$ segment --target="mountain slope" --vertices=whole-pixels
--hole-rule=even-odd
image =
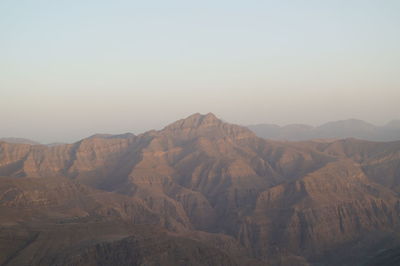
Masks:
[[[178,233],[172,233],[162,228],[161,218],[144,205],[139,199],[93,189],[84,185],[66,179],[52,178],[13,178],[1,177],[0,188],[0,211],[2,215],[0,219],[0,265],[108,265],[112,264],[125,265],[190,265],[238,265],[247,261],[244,254],[233,239],[223,236],[191,231],[182,231]]]

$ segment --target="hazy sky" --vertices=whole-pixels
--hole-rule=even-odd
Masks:
[[[152,128],[159,128],[173,121],[197,112],[203,113],[212,112],[227,121],[240,124],[267,123],[301,123],[318,124],[332,120],[357,118],[381,125],[392,119],[400,119],[400,0],[298,0],[252,1],[212,0],[195,1],[73,0],[64,1],[46,0],[0,0],[0,136],[26,137],[43,142],[74,141],[95,133],[139,133]]]

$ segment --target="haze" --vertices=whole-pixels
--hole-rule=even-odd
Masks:
[[[212,112],[229,122],[241,124],[272,123],[282,124],[297,123],[319,124],[327,121],[351,118],[359,118],[379,125],[400,117],[398,102],[400,98],[400,1],[375,1],[224,1],[20,1],[2,0],[0,4],[0,112],[1,125],[0,137],[26,137],[43,142],[73,141],[97,133],[138,133],[154,128],[159,128],[175,120],[197,112],[205,113]]]

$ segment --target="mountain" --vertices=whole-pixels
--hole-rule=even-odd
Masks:
[[[60,265],[108,265],[113,261],[121,265],[147,264],[152,266],[164,261],[171,265],[304,265],[356,265],[379,259],[379,251],[395,249],[400,245],[400,197],[400,141],[388,142],[374,142],[356,139],[292,142],[267,140],[258,137],[247,128],[227,123],[210,114],[195,114],[173,123],[158,131],[153,130],[139,135],[95,135],[72,144],[52,146],[0,143],[0,175],[5,177],[0,179],[0,203],[5,214],[1,220],[5,242],[0,246],[4,264],[17,265],[23,261],[27,264]],[[65,241],[65,236],[79,230],[85,231],[77,239]],[[6,245],[12,238],[14,245]]]
[[[40,143],[29,139],[21,138],[0,138],[0,141],[8,142],[9,143],[22,144],[39,145],[40,145]]]
[[[387,124],[385,126],[387,129],[398,130],[400,129],[400,120],[393,120],[391,121]]]
[[[247,127],[260,137],[269,139],[282,140],[297,141],[317,139],[332,139],[355,138],[373,141],[393,141],[400,140],[400,121],[394,120],[383,126],[376,126],[361,120],[353,119],[347,119],[349,120],[344,120],[327,123],[317,127],[307,125],[297,124],[282,126],[267,124],[251,125]]]
[[[17,144],[21,144],[38,145],[43,145],[40,143],[29,139],[21,138],[12,138],[8,137],[10,138],[0,138],[0,141]],[[51,144],[46,144],[44,145],[51,146],[55,146],[64,144],[66,143],[49,143]]]

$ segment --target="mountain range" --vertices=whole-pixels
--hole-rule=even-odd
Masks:
[[[223,122],[211,113],[205,115],[195,114],[175,122],[158,131],[154,130],[138,135],[95,135],[72,144],[62,144],[53,146],[0,142],[0,265],[297,265],[396,265],[400,251],[400,141],[376,142],[351,138],[335,140],[290,142],[260,138],[248,128]]]
[[[0,141],[11,143],[18,144],[24,144],[39,145],[40,143],[29,139],[21,138],[0,138]]]
[[[280,126],[273,124],[265,124],[249,125],[248,128],[255,132],[257,136],[268,139],[295,141],[311,140],[314,139],[331,139],[354,138],[375,141],[393,141],[400,140],[400,120],[393,120],[385,125],[383,126],[377,126],[358,119],[348,119],[339,121],[329,122],[319,126],[315,127],[303,124],[292,124],[284,126]]]

